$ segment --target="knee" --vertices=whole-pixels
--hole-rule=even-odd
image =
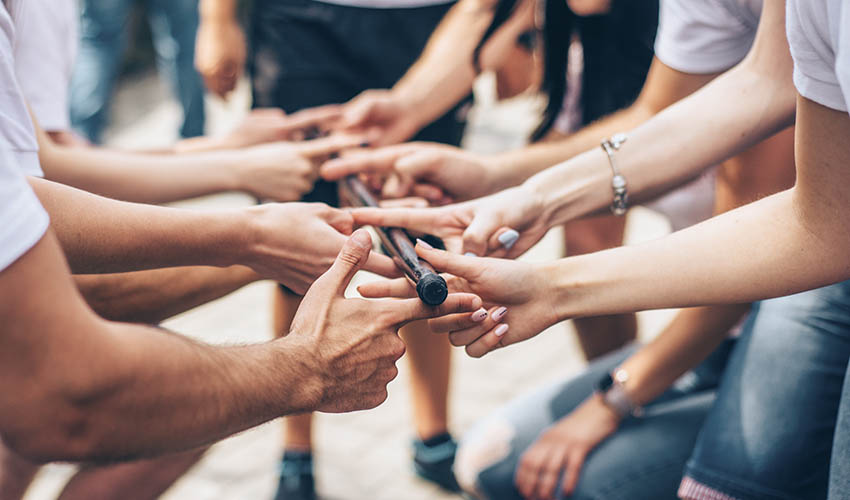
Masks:
[[[506,465],[513,455],[511,445],[516,430],[507,420],[501,420],[489,423],[474,436],[461,442],[458,449],[454,466],[454,472],[458,483],[465,492],[475,498],[491,498],[488,492],[499,491],[505,491],[505,486],[512,486],[515,467]]]

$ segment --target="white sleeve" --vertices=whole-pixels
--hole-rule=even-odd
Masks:
[[[48,216],[22,174],[19,166],[15,164],[15,157],[3,149],[0,153],[0,271],[9,266],[36,244],[46,232],[49,222]]]
[[[839,21],[842,14],[841,1],[816,2],[789,0],[787,4],[786,26],[791,53],[794,63],[794,84],[801,95],[824,106],[841,111],[848,111],[848,105],[838,77],[844,66],[836,61],[836,49],[841,50]],[[850,84],[850,79],[846,79],[845,85]],[[846,33],[842,36],[847,39]]]
[[[740,6],[730,6],[730,0],[661,0],[659,26],[655,44],[655,54],[660,61],[678,71],[697,74],[718,73],[733,67],[745,57],[754,41],[757,25],[742,16]]]

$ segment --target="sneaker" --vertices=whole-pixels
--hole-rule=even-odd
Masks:
[[[296,452],[286,451],[280,464],[280,477],[278,487],[274,499],[277,500],[316,500],[315,483],[313,474],[312,457],[311,452]]]
[[[417,439],[413,441],[414,456],[413,463],[416,474],[423,479],[434,483],[446,490],[452,492],[459,492],[460,488],[452,471],[457,445],[450,435],[446,434],[445,439],[436,444],[430,444]]]

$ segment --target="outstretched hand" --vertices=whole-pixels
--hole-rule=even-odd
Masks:
[[[332,412],[340,412],[371,408],[381,404],[387,397],[387,385],[398,374],[395,362],[404,354],[405,346],[397,334],[399,328],[410,322],[450,314],[467,314],[481,307],[481,300],[473,294],[458,293],[450,294],[444,303],[436,307],[427,306],[418,299],[398,299],[368,300],[344,297],[344,292],[356,272],[363,267],[370,255],[371,238],[366,230],[358,230],[347,239],[330,269],[313,284],[304,297],[293,320],[289,337],[284,341],[296,343],[306,350],[303,360],[317,381],[318,389],[309,409]]]
[[[448,333],[451,343],[456,346],[465,346],[466,352],[473,357],[480,357],[495,349],[531,338],[558,321],[554,304],[555,294],[551,292],[551,281],[542,265],[512,260],[464,256],[432,248],[420,239],[416,247],[417,254],[439,270],[451,274],[446,278],[450,291],[474,293],[482,299],[488,310],[486,315],[451,315],[429,321],[431,328],[436,332]],[[414,291],[405,279],[371,282],[359,286],[358,291],[365,297],[409,297]]]

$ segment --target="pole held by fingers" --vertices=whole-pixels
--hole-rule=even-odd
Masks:
[[[404,229],[392,227],[375,227],[381,241],[395,263],[415,285],[417,294],[424,303],[433,306],[442,305],[448,294],[448,288],[446,282],[428,262],[418,256],[414,247],[414,241]],[[361,207],[379,207],[378,201],[363,183],[354,175],[343,178],[340,182],[343,194],[351,205]]]

